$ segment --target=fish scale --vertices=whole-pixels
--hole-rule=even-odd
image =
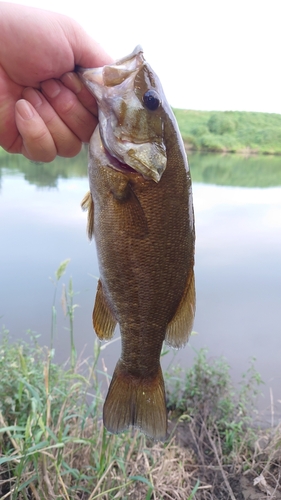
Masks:
[[[79,70],[80,77],[98,101],[99,123],[91,139],[89,149],[89,172],[90,192],[83,200],[82,207],[88,210],[88,233],[95,238],[99,264],[100,276],[93,313],[93,326],[100,340],[108,340],[113,336],[115,325],[119,323],[121,335],[121,355],[115,369],[104,405],[103,415],[104,425],[110,432],[118,433],[131,426],[136,427],[152,438],[164,440],[167,436],[167,417],[164,382],[160,364],[161,349],[164,340],[172,347],[180,348],[187,342],[192,328],[195,308],[194,261],[195,234],[190,173],[184,147],[175,118],[165,96],[159,79],[145,60],[141,48],[137,47],[133,53],[112,65],[102,68]],[[119,137],[127,137],[124,142]]]

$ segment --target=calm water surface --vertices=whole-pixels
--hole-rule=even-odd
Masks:
[[[234,379],[237,383],[249,367],[251,357],[257,358],[256,367],[265,382],[260,406],[269,419],[270,409],[270,391],[274,399],[277,420],[281,406],[281,231],[281,158],[237,157],[209,155],[190,155],[196,223],[196,272],[197,310],[194,328],[196,332],[185,349],[178,351],[174,360],[187,367],[191,365],[195,350],[206,346],[210,357],[226,356]],[[63,282],[67,285],[71,275],[76,292],[75,301],[79,306],[75,312],[75,341],[78,352],[92,353],[95,337],[90,323],[97,279],[99,273],[94,243],[89,244],[85,232],[86,216],[80,209],[80,202],[88,188],[86,155],[84,151],[78,158],[72,160],[60,159],[49,165],[33,164],[22,158],[1,154],[0,159],[0,309],[1,324],[9,329],[13,338],[27,338],[26,331],[30,329],[41,334],[40,343],[50,346],[51,314],[54,286],[51,280],[60,262],[67,258],[72,259],[58,287],[58,329],[55,340],[56,359],[63,362],[69,357],[69,342],[68,323],[63,314],[59,301]],[[105,363],[111,373],[120,350],[120,341],[107,347],[103,354]],[[164,366],[174,358],[171,353],[164,361]]]

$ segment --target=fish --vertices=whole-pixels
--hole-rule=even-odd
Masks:
[[[99,123],[90,139],[88,167],[90,190],[82,201],[82,208],[88,211],[88,236],[95,239],[100,272],[93,312],[93,327],[100,340],[108,341],[112,338],[117,322],[121,333],[121,355],[116,365],[103,407],[103,424],[109,432],[116,434],[133,427],[155,440],[165,441],[167,437],[167,415],[165,389],[160,360],[163,341],[173,348],[179,348],[185,345],[191,333],[195,311],[195,290],[194,267],[195,233],[191,177],[183,142],[174,114],[166,99],[159,79],[145,59],[141,47],[137,46],[131,54],[109,65],[99,68],[78,68],[78,75],[97,101]]]

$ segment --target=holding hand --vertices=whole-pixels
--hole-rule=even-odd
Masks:
[[[12,153],[21,153],[31,160],[48,162],[53,160],[57,155],[68,157],[75,156],[80,151],[82,142],[88,142],[97,123],[97,109],[95,100],[74,72],[75,64],[84,67],[96,67],[111,63],[111,59],[95,41],[90,38],[78,23],[63,15],[28,7],[0,2],[0,146]]]

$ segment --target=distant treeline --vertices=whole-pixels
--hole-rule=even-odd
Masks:
[[[238,112],[230,111],[220,112],[184,110],[174,109],[174,112],[187,149],[203,151],[242,153],[281,154],[281,114],[276,114],[249,112]]]

